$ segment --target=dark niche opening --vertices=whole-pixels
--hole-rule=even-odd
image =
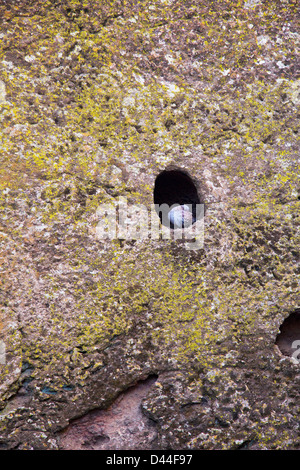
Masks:
[[[192,223],[195,223],[199,217],[199,213],[196,206],[202,203],[199,196],[196,186],[193,180],[185,170],[177,169],[165,169],[156,177],[154,189],[154,202],[157,214],[160,218],[162,224],[175,229],[174,224],[167,218],[163,217],[163,212],[158,206],[165,207],[162,205],[173,206],[177,205],[182,206],[188,206],[188,208],[192,214]]]
[[[276,338],[276,342],[275,343],[283,354],[287,356],[292,356],[300,361],[300,309],[296,309],[285,319],[280,327],[280,331]]]

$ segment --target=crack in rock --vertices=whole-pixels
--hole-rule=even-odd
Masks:
[[[60,432],[60,448],[66,450],[110,450],[151,449],[154,441],[157,435],[156,425],[152,420],[143,413],[141,404],[150,389],[157,379],[157,376],[150,376],[145,380],[139,382],[122,393],[118,397],[109,408],[93,410],[83,416],[72,421],[67,428]]]

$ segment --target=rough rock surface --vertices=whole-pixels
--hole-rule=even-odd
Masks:
[[[299,101],[297,1],[279,0],[211,1],[163,0],[143,1],[129,0],[42,0],[2,1],[0,5],[0,84],[1,154],[0,159],[1,317],[0,448],[5,449],[60,449],[81,444],[87,448],[192,449],[299,449],[300,388],[300,363],[277,342],[283,321],[299,308]],[[101,240],[97,235],[97,207],[126,197],[127,203],[151,206],[156,175],[168,168],[185,170],[191,176],[206,207],[203,249],[190,250],[178,239]]]

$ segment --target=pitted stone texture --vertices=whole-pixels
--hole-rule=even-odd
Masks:
[[[156,377],[151,377],[144,381],[137,384],[121,394],[107,410],[95,410],[90,412],[84,416],[73,421],[64,431],[60,433],[59,444],[60,449],[69,450],[114,450],[151,449],[157,436],[157,430],[154,422],[142,412],[142,401],[151,387],[156,382]]]

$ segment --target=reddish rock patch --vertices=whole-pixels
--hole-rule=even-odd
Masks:
[[[148,449],[152,448],[152,443],[157,434],[155,423],[143,413],[141,405],[142,401],[157,378],[152,376],[147,379],[130,388],[118,396],[114,403],[107,410],[94,410],[79,418],[74,420],[60,435],[60,448],[67,450],[113,450]]]

